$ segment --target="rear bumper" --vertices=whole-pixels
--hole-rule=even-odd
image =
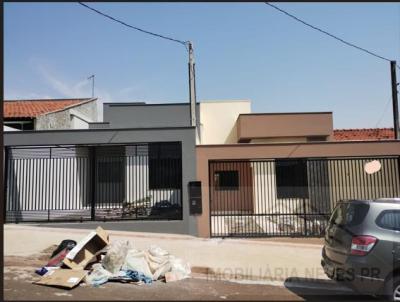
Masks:
[[[384,286],[385,280],[379,276],[379,273],[376,268],[368,267],[363,263],[359,263],[356,261],[351,262],[349,261],[343,264],[338,264],[333,262],[327,257],[323,251],[321,263],[325,273],[329,278],[341,283],[347,286],[360,293],[365,294],[380,294]]]

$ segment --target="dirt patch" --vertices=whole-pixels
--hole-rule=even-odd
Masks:
[[[4,266],[26,267],[36,267],[36,268],[44,266],[49,260],[52,253],[57,247],[57,245],[52,245],[47,248],[41,251],[40,253],[31,255],[26,257],[18,256],[5,256],[4,259]]]

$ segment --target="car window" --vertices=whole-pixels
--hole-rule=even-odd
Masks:
[[[368,212],[369,208],[368,204],[344,203],[339,203],[335,209],[331,217],[330,222],[331,223],[343,226],[355,226],[360,224],[364,219]]]
[[[376,221],[376,224],[381,227],[387,229],[392,230],[396,230],[400,231],[400,210],[384,210],[378,217]]]

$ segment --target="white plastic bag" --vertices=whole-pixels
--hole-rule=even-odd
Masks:
[[[128,250],[133,249],[133,244],[129,241],[116,240],[118,241],[112,241],[108,249],[106,254],[102,260],[103,267],[110,272],[114,274],[115,273],[119,272],[121,268],[124,263]]]
[[[113,276],[110,272],[103,268],[103,267],[101,263],[97,263],[92,265],[92,271],[90,275],[86,276],[86,283],[87,283],[93,286],[98,286],[102,284],[107,282],[109,277]]]
[[[151,245],[148,251],[152,256],[157,257],[161,257],[169,255],[169,253],[161,248],[155,245]]]
[[[160,278],[164,277],[165,273],[171,270],[171,265],[169,262],[169,252],[155,245],[151,245],[149,249],[148,248],[147,259],[148,263],[151,271],[153,275],[153,280],[157,280]]]
[[[150,269],[149,265],[147,261],[146,252],[141,251],[133,249],[132,249],[128,251],[126,256],[125,261],[122,267],[123,270],[130,270],[137,271],[142,273],[146,276],[153,279],[153,275]]]
[[[178,272],[182,274],[184,278],[188,278],[190,276],[191,272],[190,266],[189,263],[186,262],[179,258],[177,258],[173,256],[171,256],[169,260],[171,267],[171,272]]]

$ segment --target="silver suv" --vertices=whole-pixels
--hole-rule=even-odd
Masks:
[[[367,294],[382,295],[393,301],[400,301],[400,197],[391,199],[363,200],[350,200],[338,202],[332,214],[325,232],[325,242],[322,252],[321,264],[327,276],[337,281],[342,281],[360,293]]]

